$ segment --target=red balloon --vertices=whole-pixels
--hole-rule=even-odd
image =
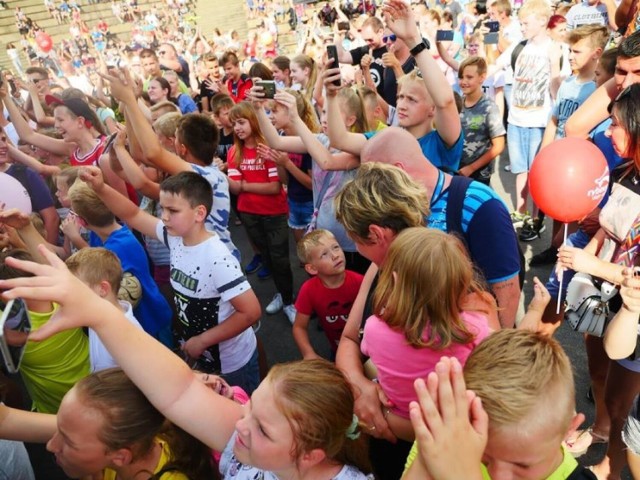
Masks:
[[[47,33],[43,32],[38,32],[35,38],[38,46],[44,53],[48,52],[52,49],[53,45],[52,39]]]
[[[587,140],[575,138],[566,138],[555,141],[541,150],[536,156],[529,173],[529,189],[534,202],[544,213],[557,220],[566,223],[580,220],[594,210],[607,192],[609,181],[609,170],[605,157],[597,147]]]

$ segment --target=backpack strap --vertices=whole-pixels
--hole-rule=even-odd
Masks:
[[[516,45],[512,51],[511,56],[511,66],[513,71],[515,72],[515,68],[517,60],[518,57],[527,43],[527,40],[523,40]]]
[[[471,178],[463,176],[453,176],[449,185],[446,210],[446,224],[448,233],[456,233],[468,249],[462,225],[462,216],[464,205],[464,201],[467,189],[473,180]]]

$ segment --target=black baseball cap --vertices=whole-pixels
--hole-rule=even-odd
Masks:
[[[63,99],[53,95],[45,95],[45,102],[50,106],[56,106],[61,105],[67,107],[75,116],[84,118],[87,128],[93,127],[100,130],[100,122],[96,114],[85,101],[79,98],[69,98]]]

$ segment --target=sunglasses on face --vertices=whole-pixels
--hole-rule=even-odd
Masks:
[[[46,79],[41,78],[35,79],[37,78],[34,78],[30,80],[35,84],[39,83],[38,82],[46,80]]]
[[[628,86],[618,94],[614,100],[608,105],[608,113],[611,114],[614,106],[615,104],[630,94],[631,88],[631,86]]]
[[[386,35],[382,37],[383,43],[394,42],[397,40],[397,36],[394,34],[389,34],[391,35]]]

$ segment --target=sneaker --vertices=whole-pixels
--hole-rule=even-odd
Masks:
[[[262,266],[262,260],[261,255],[256,254],[253,258],[250,263],[245,266],[245,273],[250,274],[254,273],[259,270]]]
[[[532,257],[529,263],[530,266],[539,266],[553,264],[557,261],[557,248],[552,246],[537,254]]]
[[[264,280],[267,279],[271,277],[271,273],[270,269],[263,265],[262,264],[262,268],[258,271],[257,276],[260,280]]]
[[[504,171],[510,172],[511,170],[511,166],[512,165],[508,164],[503,167]]]
[[[293,304],[283,306],[283,310],[289,321],[292,325],[294,324],[297,312]]]
[[[513,212],[512,212],[510,216],[511,218],[512,224],[514,228],[521,227],[531,218],[529,214],[527,213],[522,213],[515,211]]]
[[[536,238],[540,238],[540,234],[546,230],[543,220],[536,218],[534,219],[530,219],[526,221],[519,234],[519,240],[527,242],[532,241],[536,239]]]
[[[280,293],[278,293],[274,295],[274,296],[270,303],[269,303],[265,309],[266,313],[270,315],[276,314],[277,313],[283,309],[283,302],[282,297]]]

